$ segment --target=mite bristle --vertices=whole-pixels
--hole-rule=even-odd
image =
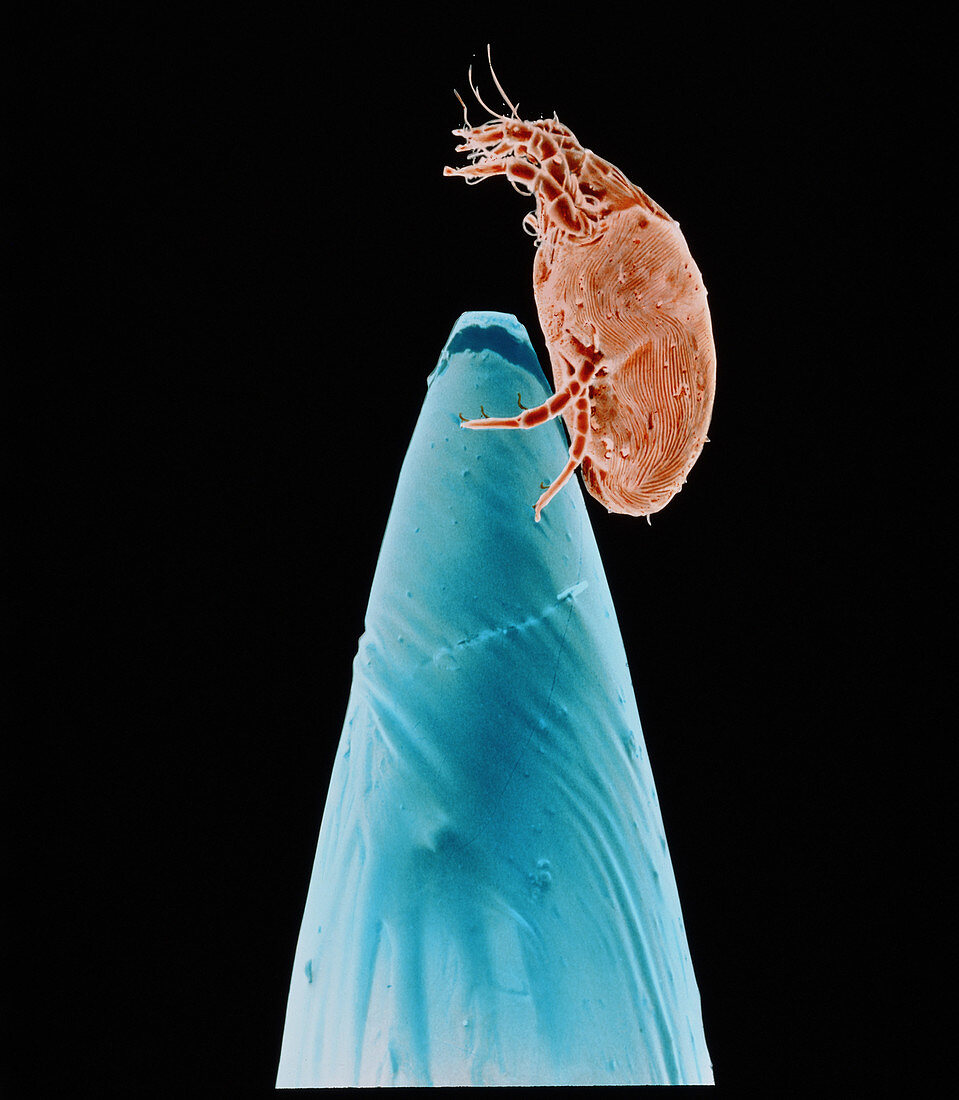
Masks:
[[[464,118],[464,125],[466,129],[472,129],[468,120],[467,107],[463,99],[454,87],[453,92],[463,108]],[[458,133],[458,131],[453,131],[454,135]]]
[[[487,50],[489,67],[492,78],[505,103],[511,108],[513,118],[519,118],[516,106],[513,105],[499,81],[492,66],[491,55],[491,47],[488,43]]]
[[[472,65],[468,70],[468,79],[474,95],[480,105],[494,118],[506,121],[504,116],[488,107],[486,103],[482,100],[477,87],[473,84],[472,77]]]

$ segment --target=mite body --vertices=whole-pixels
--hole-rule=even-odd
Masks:
[[[455,130],[470,164],[443,172],[475,182],[492,175],[505,175],[513,185],[536,198],[536,209],[523,222],[537,243],[533,274],[535,300],[553,371],[555,395],[543,404],[512,417],[486,417],[462,422],[465,428],[531,428],[562,414],[571,438],[568,463],[534,505],[534,519],[580,466],[587,490],[612,512],[647,516],[662,509],[681,488],[706,442],[715,389],[715,352],[704,283],[676,221],[613,165],[580,145],[571,131],[556,120],[522,121],[511,103],[512,117],[495,114],[489,123]]]

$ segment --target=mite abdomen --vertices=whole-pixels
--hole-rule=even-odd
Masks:
[[[602,354],[591,385],[592,431],[581,468],[588,490],[613,511],[642,516],[662,509],[682,486],[704,445],[712,410],[715,364],[710,320],[702,278],[676,222],[664,215],[652,215],[639,206],[609,215],[603,237],[590,243],[558,249],[537,266],[536,299],[548,341],[561,348],[585,344]],[[554,379],[557,389],[566,382],[561,361],[554,358]]]

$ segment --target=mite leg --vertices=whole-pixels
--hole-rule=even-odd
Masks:
[[[444,167],[444,176],[459,176],[470,182],[476,182],[480,179],[506,172],[506,165],[504,161],[485,160],[457,168]]]
[[[578,372],[574,374],[574,368],[564,356],[560,356],[573,376],[564,387],[541,405],[527,409],[520,416],[499,418],[484,417],[462,421],[461,427],[476,429],[503,428],[515,428],[528,429],[539,425],[558,416],[573,399],[586,392],[585,388],[595,372],[596,364],[585,359]]]
[[[511,183],[522,188],[540,199],[549,220],[554,221],[569,233],[582,234],[588,230],[588,223],[584,213],[578,210],[569,192],[570,186],[565,162],[554,145],[551,141],[539,152],[549,154],[538,167],[526,160],[514,159],[506,165],[506,173]]]
[[[575,418],[571,433],[572,441],[569,450],[569,460],[563,470],[540,497],[534,507],[534,520],[539,523],[541,513],[546,504],[556,495],[573,475],[581,462],[590,436],[589,407],[588,395],[584,394],[577,399],[575,406]]]
[[[559,415],[574,396],[567,387],[542,404],[526,410],[519,416],[498,418],[486,417],[462,421],[461,427],[476,429],[501,428],[515,428],[528,429],[539,425]]]

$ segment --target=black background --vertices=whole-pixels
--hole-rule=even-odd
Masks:
[[[910,333],[892,277],[922,281],[907,247],[915,200],[904,198],[923,121],[900,93],[935,26],[882,27],[868,9],[726,12],[536,9],[494,19],[451,6],[434,13],[320,15],[319,7],[281,6],[175,18],[92,6],[45,30],[39,64],[23,79],[21,105],[45,111],[22,167],[42,213],[35,223],[41,309],[30,329],[25,447],[13,469],[37,520],[36,595],[19,648],[39,670],[27,735],[42,757],[20,850],[37,883],[26,895],[38,946],[11,945],[30,962],[33,997],[18,1005],[18,1066],[35,1086],[267,1092],[275,1077],[292,956],[370,583],[399,468],[434,363],[459,312],[487,308],[517,314],[546,363],[531,290],[532,243],[519,225],[530,204],[499,181],[471,189],[441,173],[451,163],[469,63],[491,105],[500,106],[484,63],[488,41],[499,77],[525,117],[558,116],[678,218],[708,285],[720,366],[711,440],[681,495],[649,525],[588,503],[620,619],[675,866],[718,1085],[886,1080],[915,1058],[903,1036],[924,1004],[898,973],[905,943],[921,935],[911,917],[913,851],[902,831],[928,805],[906,763],[940,721],[919,667],[929,635],[901,628],[910,608],[930,606],[933,581],[904,561],[926,537],[912,521],[923,501],[926,423],[898,382]]]

